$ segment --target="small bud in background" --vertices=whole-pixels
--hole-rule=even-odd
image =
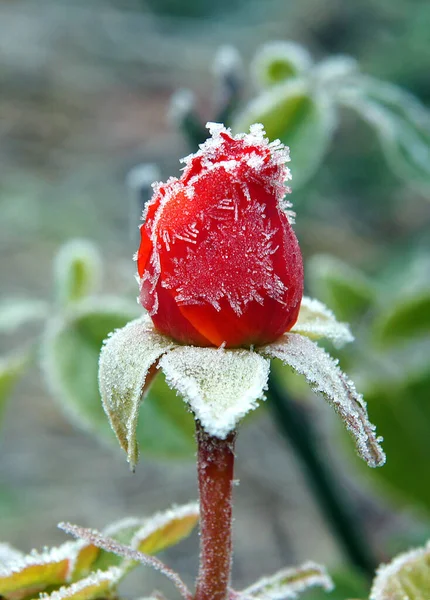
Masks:
[[[215,101],[215,108],[216,120],[220,122],[230,123],[231,116],[237,108],[243,92],[245,81],[245,74],[243,62],[240,53],[234,46],[224,45],[219,48],[214,59],[212,70],[216,80]]]
[[[136,223],[140,220],[145,207],[146,202],[152,197],[152,183],[160,178],[160,172],[158,166],[152,163],[142,163],[132,168],[127,175],[125,181],[129,194],[129,212],[130,238],[134,243],[138,239],[136,232]]]
[[[171,98],[168,113],[168,120],[183,133],[189,144],[193,149],[206,139],[206,131],[196,111],[196,103],[194,94],[190,89],[180,88],[174,92]]]
[[[265,44],[258,50],[251,65],[251,69],[254,81],[260,87],[268,87],[277,84],[304,74],[312,68],[313,62],[312,58],[306,49],[297,43],[284,41],[274,41]]]
[[[55,259],[53,268],[54,274],[55,296],[59,305],[66,307],[70,304],[80,301],[85,297],[93,294],[98,290],[102,274],[102,262],[100,254],[96,246],[88,240],[72,239],[64,244],[60,249]]]

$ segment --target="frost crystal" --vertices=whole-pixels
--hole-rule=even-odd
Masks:
[[[333,359],[321,348],[309,339],[298,334],[286,334],[278,341],[258,349],[264,354],[274,358],[278,358],[305,377],[315,392],[320,393],[326,398],[343,420],[347,429],[355,439],[358,454],[372,467],[382,466],[385,461],[385,455],[378,443],[383,440],[375,435],[375,426],[369,422],[365,403],[362,397],[356,390],[354,385],[338,367],[338,361]]]
[[[323,567],[313,562],[307,562],[300,567],[294,568],[286,568],[270,576],[262,578],[255,583],[238,594],[238,600],[292,600],[297,598],[298,594],[311,587],[320,586],[326,591],[331,591],[334,586],[331,579]]]
[[[15,563],[22,560],[24,558],[24,554],[18,550],[6,543],[0,543],[0,567],[7,568],[11,564]]]
[[[165,278],[164,284],[166,288],[175,290],[175,300],[179,305],[202,304],[208,301],[217,311],[221,310],[220,302],[224,297],[238,316],[242,314],[248,304],[253,301],[263,304],[265,297],[270,297],[282,304],[286,288],[283,282],[274,272],[272,258],[279,247],[272,242],[277,230],[273,229],[269,220],[265,219],[264,208],[258,204],[249,204],[242,213],[236,227],[229,221],[223,223],[224,213],[235,210],[234,199],[224,199],[207,214],[202,216],[202,222],[206,221],[207,234],[205,240],[200,243],[197,249],[191,247],[187,249],[186,257],[181,259],[174,258],[174,272]],[[194,245],[196,233],[191,231],[182,239]],[[211,224],[212,218],[218,221],[216,226]]]
[[[99,384],[104,408],[109,418],[112,427],[122,447],[127,453],[130,464],[134,466],[137,460],[138,451],[135,436],[139,407],[144,389],[151,367],[163,353],[175,345],[170,339],[155,333],[151,320],[145,315],[113,333],[106,341],[100,355],[99,372]]]
[[[159,365],[165,373],[167,383],[181,394],[207,433],[223,439],[234,429],[239,421],[251,410],[255,409],[267,386],[269,370],[269,361],[255,353],[247,350],[230,350],[184,346],[176,348],[161,358]]]
[[[312,339],[318,339],[324,337],[333,341],[335,345],[339,347],[354,340],[354,338],[350,331],[349,326],[345,323],[339,323],[336,319],[332,311],[328,309],[325,305],[317,300],[303,296],[298,320],[291,330],[293,332],[302,334]]]

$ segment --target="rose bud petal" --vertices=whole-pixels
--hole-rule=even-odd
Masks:
[[[285,163],[289,159],[288,150],[278,142],[269,143],[260,124],[252,126],[249,134],[233,135],[221,125],[210,124],[211,138],[201,145],[197,153],[186,158],[182,176],[154,186],[154,194],[145,211],[145,222],[141,227],[141,243],[137,256],[141,290],[140,301],[148,311],[157,330],[180,343],[202,346],[246,347],[272,342],[293,326],[297,319],[303,292],[303,267],[300,249],[289,220],[288,203],[283,199],[286,193],[285,180],[291,177]]]

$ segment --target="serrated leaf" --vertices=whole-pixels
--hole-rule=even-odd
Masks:
[[[373,583],[370,595],[370,600],[428,600],[430,597],[430,541],[424,548],[416,549],[400,555],[387,565],[383,565],[378,569],[376,577]]]
[[[394,85],[371,78],[363,76],[355,80],[355,86],[348,87],[340,96],[341,102],[346,106],[356,111],[358,115],[374,129],[379,139],[381,147],[388,164],[394,173],[425,192],[427,197],[430,184],[430,112],[411,94]]]
[[[295,599],[302,592],[311,587],[321,587],[326,591],[331,591],[334,584],[324,568],[317,564],[312,562],[307,562],[300,567],[283,569],[272,575],[261,579],[238,594],[238,600],[282,600]]]
[[[180,394],[208,433],[217,437],[225,438],[229,432],[235,429],[239,421],[250,411],[256,408],[259,399],[263,397],[267,384],[269,369],[269,361],[255,353],[247,350],[230,350],[185,346],[175,348],[161,358],[159,365],[165,373],[167,383]]]
[[[199,507],[198,503],[192,503],[182,506],[174,506],[170,510],[158,513],[147,519],[143,526],[136,531],[131,542],[131,547],[147,554],[155,554],[177,543],[190,534],[197,524],[199,519]]]
[[[326,255],[318,255],[311,258],[307,264],[307,276],[313,293],[324,301],[340,319],[347,321],[353,321],[361,318],[374,305],[376,293],[371,281],[359,270],[334,257]]]
[[[40,600],[92,600],[109,598],[115,595],[116,588],[123,575],[122,569],[116,567],[112,567],[106,571],[97,571],[93,572],[87,577],[69,585],[60,588],[49,594],[40,594]]]
[[[20,355],[14,355],[6,357],[0,357],[0,416],[4,406],[16,383],[28,364],[29,360],[29,353],[24,353]]]
[[[73,313],[64,318],[54,319],[48,326],[42,346],[42,369],[53,396],[76,425],[98,435],[102,439],[117,444],[115,436],[104,411],[98,386],[99,355],[104,340],[115,328],[124,326],[140,312],[138,307],[110,297],[101,297],[80,304]],[[164,381],[163,377],[157,376],[145,401],[141,407],[139,420],[136,434],[140,448],[148,454],[155,456],[186,458],[192,457],[195,450],[193,420]]]
[[[59,528],[75,537],[85,540],[89,543],[103,549],[105,551],[114,553],[130,561],[134,561],[153,568],[167,577],[177,588],[185,600],[192,600],[192,595],[177,573],[173,571],[156,558],[141,552],[122,544],[111,538],[106,536],[95,530],[84,528],[68,523],[59,523]],[[123,568],[126,569],[125,563]]]
[[[374,332],[375,338],[379,344],[385,347],[392,346],[421,337],[425,336],[430,334],[430,289],[412,296],[396,302],[392,305],[384,308],[384,311],[374,323]]]
[[[316,91],[311,92],[306,84],[300,80],[295,80],[287,83],[277,85],[262,93],[245,107],[242,112],[238,114],[233,126],[233,133],[248,130],[252,123],[262,123],[270,140],[280,139],[282,143],[290,147],[291,156],[292,184],[295,190],[313,176],[319,167],[331,141],[337,121],[337,117],[334,107],[325,95]]]
[[[0,333],[10,334],[22,326],[34,321],[43,320],[48,315],[48,306],[46,302],[39,300],[31,300],[16,298],[7,298],[0,302]]]
[[[58,302],[63,306],[76,302],[96,292],[101,281],[102,267],[101,255],[95,245],[86,240],[73,239],[67,242],[61,247],[54,261],[54,274],[55,294]]]
[[[0,595],[8,599],[19,600],[27,596],[35,594],[53,585],[60,585],[66,582],[72,569],[74,544],[67,543],[57,548],[53,548],[41,553],[33,551],[28,555],[18,556],[16,560],[8,559],[0,564]]]
[[[264,354],[273,358],[277,358],[292,368],[298,373],[304,376],[314,391],[323,395],[339,415],[355,441],[358,454],[372,467],[382,466],[385,461],[385,455],[380,446],[381,439],[376,436],[374,426],[369,422],[365,403],[362,397],[356,390],[354,385],[338,367],[338,361],[329,356],[326,352],[312,341],[302,335],[289,333],[284,335],[277,341],[258,349]]]
[[[281,41],[271,41],[261,46],[257,51],[251,65],[251,69],[253,77],[257,84],[263,87],[270,86],[283,82],[288,79],[295,77],[310,69],[312,65],[312,58],[304,47],[293,42]]]
[[[337,321],[332,311],[328,309],[325,305],[317,300],[303,296],[298,319],[291,331],[295,333],[299,333],[315,340],[322,338],[326,338],[331,340],[338,347],[354,340],[348,325]]]
[[[133,468],[138,460],[138,447],[136,437],[136,432],[139,410],[145,385],[149,383],[152,375],[151,370],[161,356],[176,345],[171,339],[161,335],[155,331],[150,318],[146,315],[141,318],[127,324],[124,328],[116,330],[105,342],[100,355],[99,370],[99,386],[104,408],[113,429],[121,446],[127,454],[128,461]]]

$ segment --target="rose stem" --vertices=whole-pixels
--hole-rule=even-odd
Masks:
[[[200,561],[195,600],[227,600],[231,569],[232,557],[232,493],[233,481],[235,432],[230,433],[224,441],[205,432],[201,425],[197,420],[196,433],[198,448],[198,478],[200,505]]]
[[[276,423],[282,434],[289,442],[305,468],[305,475],[322,511],[325,515],[338,541],[352,564],[369,577],[373,578],[378,563],[372,554],[372,552],[361,531],[359,518],[355,515],[340,485],[328,463],[324,460],[324,456],[317,443],[317,436],[310,420],[306,414],[287,394],[283,387],[278,382],[276,376],[272,371],[269,380],[268,401],[275,418]]]

